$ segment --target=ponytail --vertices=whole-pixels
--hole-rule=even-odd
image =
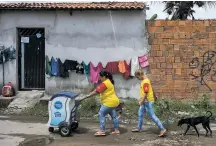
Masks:
[[[98,74],[100,74],[100,76],[105,77],[110,80],[113,85],[114,85],[114,81],[113,76],[112,74],[106,71],[102,71]]]

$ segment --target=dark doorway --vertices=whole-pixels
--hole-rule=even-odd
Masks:
[[[45,88],[45,33],[44,28],[18,28],[18,47],[19,45],[18,54],[18,69],[19,85],[19,89],[22,90],[44,90]]]

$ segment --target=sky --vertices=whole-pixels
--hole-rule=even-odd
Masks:
[[[164,6],[164,4],[157,2],[153,2],[153,3],[149,1],[139,0],[55,0],[45,1],[37,0],[31,1],[33,0],[18,1],[10,0],[4,1],[6,0],[0,0],[0,2],[5,2],[3,3],[12,2],[30,2],[28,1],[35,2],[102,2],[117,1],[121,2],[128,1],[135,1],[146,2],[147,6],[148,4],[150,9],[146,11],[147,15],[147,19],[149,19],[152,15],[156,14],[158,15],[157,19],[166,19],[168,17],[166,13],[163,12]],[[194,9],[196,13],[194,15],[196,20],[197,19],[215,19],[216,17],[215,12],[216,14],[216,7],[208,8],[209,9],[195,7]]]

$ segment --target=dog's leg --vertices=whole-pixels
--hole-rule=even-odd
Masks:
[[[208,134],[208,131],[206,123],[202,123],[203,128],[206,130],[206,135],[205,136],[209,135]]]
[[[206,125],[206,126],[209,130],[210,132],[210,136],[212,136],[212,131],[210,127],[210,123],[208,122]]]
[[[197,134],[199,138],[199,133],[195,125],[193,126],[197,133]]]
[[[188,131],[190,127],[189,123],[187,126],[187,128],[184,134],[185,136]]]

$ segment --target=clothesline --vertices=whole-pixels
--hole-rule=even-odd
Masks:
[[[94,83],[98,83],[99,77],[99,73],[102,69],[103,70],[107,71],[113,74],[121,73],[125,79],[129,79],[135,76],[135,71],[138,69],[147,67],[149,64],[147,55],[143,55],[143,56],[136,57],[132,57],[129,64],[124,60],[116,61],[111,61],[106,64],[104,67],[100,61],[97,65],[95,65],[91,62],[90,62],[86,64],[83,60],[80,64],[78,61],[74,60],[70,60],[66,59],[63,64],[60,58],[56,58],[52,57],[50,61],[48,56],[46,56],[46,74],[53,76],[55,76],[65,78],[69,77],[69,71],[74,71],[77,73],[84,74],[89,78],[89,82]]]

